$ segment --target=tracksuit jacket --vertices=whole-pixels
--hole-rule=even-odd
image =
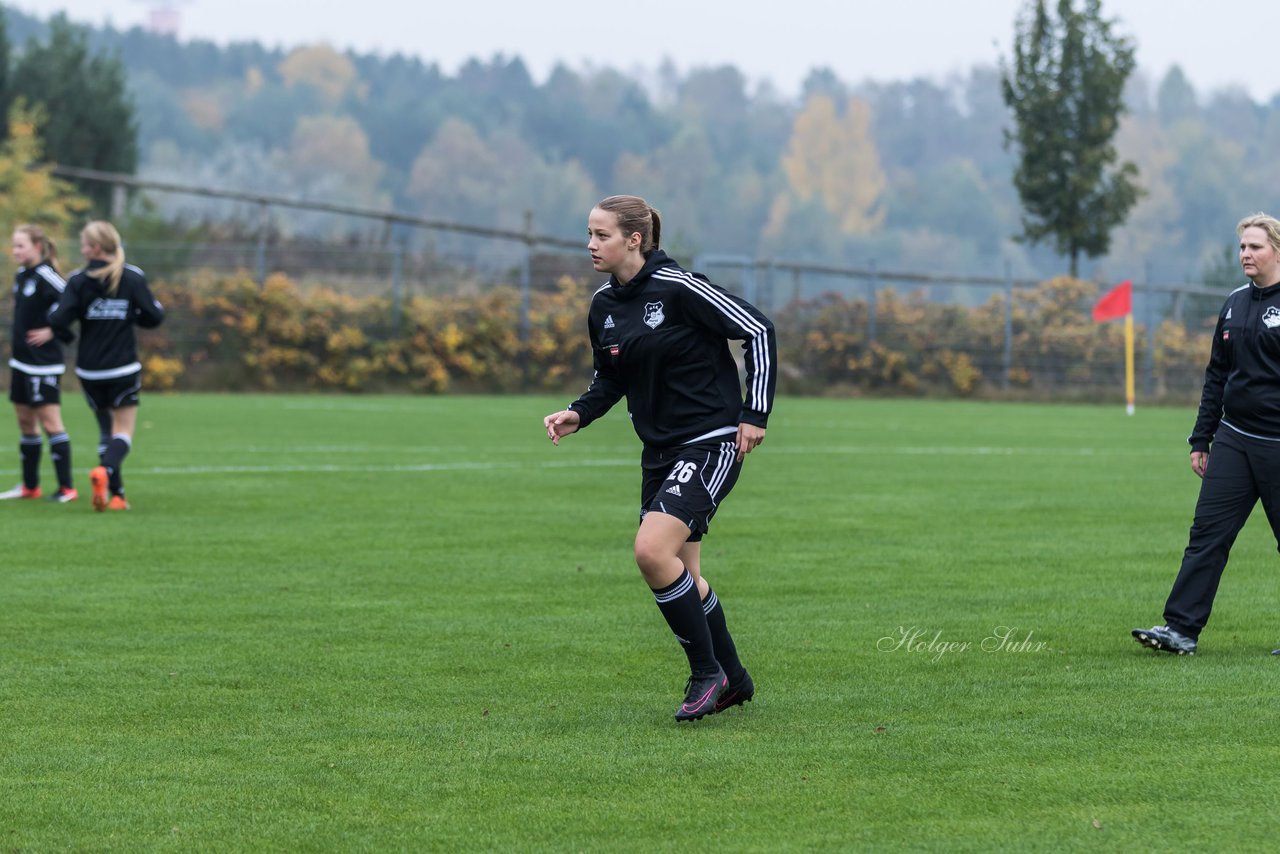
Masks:
[[[74,335],[64,329],[60,334],[55,329],[55,338],[38,347],[27,344],[26,337],[28,331],[50,326],[50,314],[57,307],[66,287],[66,282],[48,263],[41,263],[32,268],[22,267],[16,271],[13,291],[15,299],[12,329],[12,348],[9,366],[32,376],[62,375],[65,371],[65,362],[60,341],[74,341]]]
[[[698,442],[736,433],[739,422],[766,428],[776,386],[777,348],[773,324],[752,305],[708,281],[704,276],[682,269],[659,248],[648,253],[644,266],[630,282],[622,285],[614,276],[594,293],[587,318],[595,372],[591,385],[570,407],[580,414],[580,429],[601,417],[625,394],[634,431],[647,446],[666,448]],[[743,340],[746,394],[744,401],[738,367],[729,349],[728,339]]]
[[[1220,313],[1215,331],[1197,420],[1189,441],[1193,451],[1208,451],[1221,422],[1247,436],[1280,440],[1280,284],[1260,288],[1248,283],[1229,294]]]
[[[80,321],[80,341],[75,372],[80,378],[88,380],[109,380],[128,376],[142,370],[137,354],[134,326],[149,328],[157,326],[164,320],[164,309],[152,295],[142,270],[126,264],[115,295],[107,294],[108,281],[88,276],[85,270],[76,271],[69,280],[63,297],[49,320],[55,331],[68,330],[72,322]],[[104,261],[92,261],[86,269],[90,270],[106,265]]]

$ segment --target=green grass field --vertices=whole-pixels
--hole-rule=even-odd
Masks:
[[[759,688],[755,703],[691,724],[674,724],[687,666],[632,562],[640,451],[622,410],[553,449],[540,422],[565,399],[151,395],[145,397],[135,449],[125,469],[133,511],[95,515],[87,504],[0,503],[5,557],[0,567],[0,850],[275,850],[848,850],[1027,851],[1156,849],[1273,850],[1280,756],[1274,733],[1280,665],[1276,544],[1259,511],[1241,535],[1198,656],[1182,659],[1140,649],[1127,632],[1157,622],[1184,545],[1198,483],[1185,461],[1193,410],[1071,406],[784,399],[704,545],[704,564]],[[66,408],[84,493],[95,434],[86,408],[74,396]],[[0,487],[17,481],[17,429],[8,425]]]

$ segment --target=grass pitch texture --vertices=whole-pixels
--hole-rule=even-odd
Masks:
[[[1185,544],[1198,484],[1186,461],[1193,410],[1104,407],[785,399],[703,546],[704,565],[759,689],[755,702],[693,724],[674,723],[687,666],[632,562],[640,451],[622,410],[553,449],[540,426],[561,398],[147,396],[126,474],[132,512],[94,514],[86,498],[96,430],[78,399],[66,404],[82,500],[67,506],[11,500],[0,505],[0,845],[6,850],[875,850],[1268,849],[1273,845],[1280,757],[1274,732],[1280,671],[1276,544],[1259,510],[1240,536],[1198,655],[1182,659],[1139,648],[1128,630],[1157,622]],[[17,429],[8,430],[0,476],[17,483]]]

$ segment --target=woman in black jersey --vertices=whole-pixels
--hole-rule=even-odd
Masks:
[[[119,233],[108,221],[94,221],[85,226],[80,235],[80,249],[88,264],[70,278],[65,295],[50,319],[54,330],[67,330],[74,321],[81,323],[76,373],[100,427],[99,465],[90,472],[93,505],[96,510],[128,510],[121,470],[122,462],[131,449],[141,386],[141,364],[138,358],[134,327],[154,328],[164,320],[164,311],[149,289],[143,270],[125,263],[125,254]]]
[[[1280,220],[1260,212],[1243,219],[1237,226],[1240,265],[1249,282],[1230,293],[1221,309],[1213,337],[1197,420],[1190,436],[1190,469],[1202,480],[1188,541],[1179,570],[1164,607],[1165,624],[1131,630],[1132,636],[1143,646],[1178,655],[1191,655],[1197,651],[1199,635],[1206,624],[1234,541],[1259,500],[1274,534],[1280,544]]]
[[[643,442],[641,520],[635,543],[635,560],[663,615],[688,657],[691,673],[676,721],[694,720],[751,700],[756,688],[739,658],[721,605],[701,573],[700,543],[715,512],[738,478],[744,457],[763,441],[776,383],[776,340],[772,323],[754,306],[682,268],[659,248],[661,224],[659,213],[636,196],[612,196],[600,202],[588,215],[589,250],[595,270],[610,277],[594,294],[587,319],[596,375],[585,393],[564,410],[545,416],[544,428],[553,443],[593,422],[625,395],[634,430]],[[727,344],[730,339],[743,341],[746,376],[745,402],[738,367]]]
[[[21,437],[22,484],[0,494],[0,499],[32,499],[41,497],[39,475],[42,447],[41,426],[47,436],[59,486],[48,498],[55,503],[68,503],[78,497],[72,481],[71,444],[61,418],[60,403],[60,379],[66,370],[62,348],[50,326],[49,315],[62,297],[66,284],[57,271],[57,252],[55,242],[38,225],[24,224],[16,227],[12,239],[12,255],[18,267],[15,275],[11,367],[12,371],[10,397],[14,405]]]

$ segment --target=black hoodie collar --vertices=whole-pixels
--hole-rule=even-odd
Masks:
[[[641,292],[653,272],[662,267],[675,265],[675,261],[670,258],[662,249],[653,249],[646,254],[644,264],[634,277],[627,284],[620,283],[615,275],[611,275],[609,283],[613,294],[617,297],[623,299],[629,299]]]
[[[1255,300],[1266,300],[1271,298],[1280,293],[1280,282],[1263,287],[1260,287],[1254,282],[1251,295]]]

